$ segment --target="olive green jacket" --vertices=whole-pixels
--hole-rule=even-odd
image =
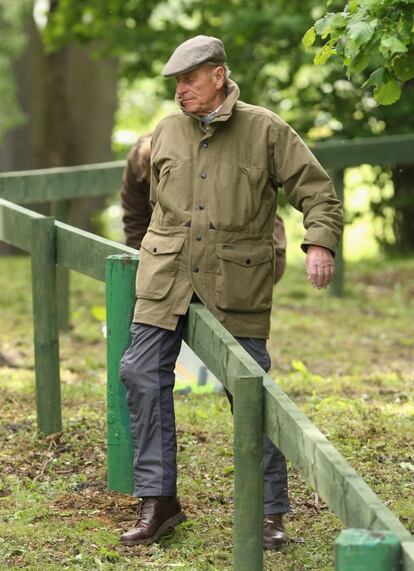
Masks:
[[[254,338],[267,338],[269,334],[273,283],[274,249],[272,240],[278,188],[283,185],[288,201],[302,213],[306,233],[302,246],[304,250],[310,244],[325,246],[335,253],[342,230],[343,222],[342,209],[329,177],[297,134],[280,117],[265,109],[238,101],[239,90],[235,82],[229,81],[227,97],[213,121],[206,126],[199,117],[183,110],[167,117],[158,124],[153,136],[151,154],[152,165],[151,202],[154,208],[149,228],[141,244],[141,256],[137,276],[137,301],[133,321],[173,330],[180,315],[185,314],[194,292],[233,335]]]
[[[122,220],[127,245],[137,249],[141,249],[141,244],[150,223],[152,212],[152,208],[150,204],[150,143],[152,134],[141,136],[129,151],[127,160],[123,175],[121,195],[120,195],[123,212]],[[274,283],[279,282],[284,273],[286,265],[286,252],[287,244],[284,223],[281,217],[276,213],[274,224],[273,241],[275,252]]]

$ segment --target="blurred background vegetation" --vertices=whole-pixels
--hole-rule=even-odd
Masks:
[[[413,4],[405,0],[391,0],[385,4],[375,0],[365,3],[354,0],[347,6],[355,12],[344,30],[344,17],[334,19],[327,14],[343,11],[346,3],[335,0],[230,0],[224,3],[218,0],[170,0],[162,1],[127,0],[0,0],[0,170],[7,171],[84,164],[122,158],[138,136],[152,129],[161,117],[174,108],[174,82],[162,80],[161,71],[175,45],[199,33],[218,36],[224,41],[233,78],[239,84],[243,100],[266,107],[281,115],[309,142],[410,133],[414,132],[414,84],[409,66],[400,64],[402,56],[408,62],[413,49]],[[387,168],[364,167],[348,170],[346,177],[346,208],[349,225],[345,238],[345,256],[353,259],[382,254],[411,254],[414,249],[413,163]],[[103,208],[102,199],[89,199],[72,205],[71,222],[122,240],[118,200],[116,196],[101,216],[94,216],[94,212]],[[380,106],[374,97],[382,82],[397,81],[395,60],[406,80],[399,99],[394,105]],[[286,216],[292,243],[297,233],[298,218]],[[310,28],[323,38],[319,42],[307,41],[303,48],[302,39]],[[400,38],[399,43],[380,41],[385,29]],[[342,66],[351,64],[347,54],[353,55],[352,74],[349,79]]]

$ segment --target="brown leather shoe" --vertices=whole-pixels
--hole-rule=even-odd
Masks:
[[[279,513],[264,515],[264,526],[263,531],[264,549],[279,549],[285,545],[288,540],[288,536],[285,530],[283,522],[283,514]]]
[[[138,507],[138,520],[135,527],[122,534],[120,538],[121,543],[128,546],[132,546],[142,544],[146,545],[155,542],[164,534],[175,527],[181,522],[185,521],[186,517],[177,498],[165,496],[143,498]]]

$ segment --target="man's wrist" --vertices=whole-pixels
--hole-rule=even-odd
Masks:
[[[334,253],[331,249],[324,246],[314,244],[310,244],[308,245],[307,246],[306,253],[308,254],[312,251],[320,250],[328,252],[332,257],[334,257]]]

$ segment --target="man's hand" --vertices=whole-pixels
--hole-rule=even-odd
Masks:
[[[306,265],[306,269],[308,277],[313,287],[322,288],[326,288],[332,279],[333,278],[335,265],[334,262],[334,258],[330,250],[321,246],[314,245],[310,245],[307,250]]]

